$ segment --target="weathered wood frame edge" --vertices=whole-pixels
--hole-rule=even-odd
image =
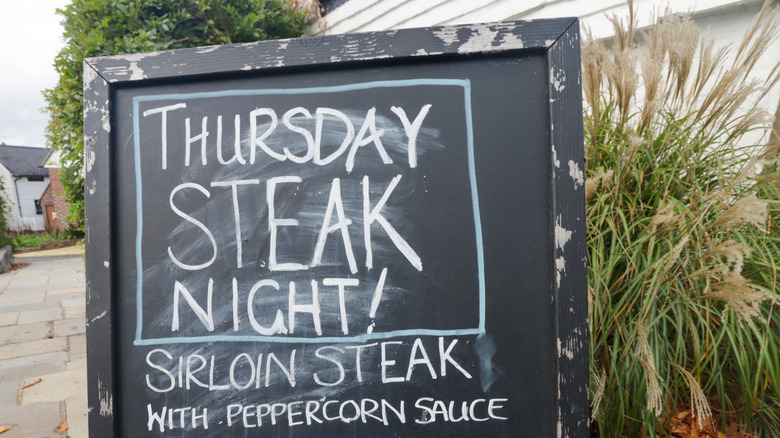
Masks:
[[[114,437],[114,413],[113,409],[114,387],[114,360],[116,347],[113,334],[114,304],[112,279],[114,267],[112,265],[111,216],[110,133],[110,88],[108,83],[86,60],[83,65],[84,89],[84,145],[85,193],[86,295],[86,317],[88,376],[89,436],[94,437]]]
[[[552,284],[554,325],[557,347],[556,367],[558,398],[557,437],[587,436],[589,423],[589,347],[586,256],[587,246],[585,199],[585,171],[581,77],[581,63],[579,22],[575,21],[550,48],[548,53],[552,179],[551,184],[551,222],[554,226],[552,238],[555,244],[553,266],[556,280]]]
[[[558,392],[557,433],[559,437],[586,436],[588,419],[588,340],[585,259],[584,159],[583,152],[580,67],[579,27],[577,18],[555,19],[437,27],[381,32],[314,37],[92,58],[84,61],[84,139],[86,232],[88,396],[90,437],[116,438],[113,402],[115,392],[114,379],[115,338],[113,332],[114,301],[111,227],[111,96],[113,87],[146,81],[247,72],[262,70],[391,59],[503,53],[531,49],[548,51],[551,137],[551,207],[553,228],[549,230],[555,246],[551,265],[558,281],[552,284],[555,338],[558,355],[555,360]]]

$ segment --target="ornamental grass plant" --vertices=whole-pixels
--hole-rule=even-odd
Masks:
[[[588,253],[592,430],[595,436],[772,436],[780,434],[780,295],[777,288],[780,272],[780,142],[760,104],[780,76],[779,65],[765,78],[751,79],[757,61],[775,39],[780,28],[775,11],[766,4],[750,26],[740,46],[716,48],[711,39],[701,38],[699,29],[687,15],[659,14],[645,33],[638,33],[633,6],[629,1],[629,18],[611,17],[615,32],[610,47],[588,37],[583,45],[583,86],[586,106],[585,125],[587,172]]]

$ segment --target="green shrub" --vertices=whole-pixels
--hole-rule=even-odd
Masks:
[[[69,239],[64,233],[54,232],[41,232],[37,233],[27,233],[21,234],[13,238],[13,248],[31,248],[36,247],[43,243],[56,242]]]
[[[43,92],[47,103],[45,110],[51,117],[47,130],[48,143],[61,152],[64,169],[61,177],[64,198],[70,203],[68,220],[83,231],[84,217],[83,144],[83,102],[82,77],[83,59],[91,57],[273,39],[302,36],[311,15],[316,15],[317,2],[268,0],[73,0],[71,4],[62,10],[65,46],[55,58],[54,66],[59,75],[58,85]]]
[[[610,51],[592,39],[583,43],[583,86],[586,97],[586,132],[589,296],[591,341],[591,394],[594,433],[603,436],[667,436],[688,412],[692,427],[716,431],[735,426],[756,436],[774,436],[780,428],[780,348],[778,279],[780,258],[780,176],[777,144],[767,146],[767,134],[752,146],[748,140],[768,131],[765,115],[756,104],[778,80],[778,68],[764,81],[749,79],[752,68],[780,29],[774,13],[765,5],[737,49],[715,49],[711,41],[699,42],[699,30],[688,18],[671,15],[657,18],[638,48],[635,44],[635,19],[631,3],[629,20],[612,19],[616,34]]]

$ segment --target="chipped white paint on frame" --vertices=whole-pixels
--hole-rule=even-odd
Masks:
[[[88,323],[91,323],[99,320],[106,316],[107,312],[108,311],[104,311],[98,315],[90,320]]]
[[[493,46],[493,42],[498,34],[499,32],[483,25],[471,27],[472,34],[466,42],[458,48],[458,53],[488,52],[498,50],[501,48]]]
[[[130,72],[130,76],[129,80],[139,80],[146,79],[147,75],[145,74],[143,69],[139,67],[137,62],[130,62],[128,69]]]
[[[556,168],[560,168],[560,161],[557,156],[557,152],[554,143],[551,147],[552,159],[553,163]]]
[[[98,379],[98,389],[99,411],[100,415],[104,417],[111,417],[113,414],[113,397],[103,386],[102,381]]]
[[[444,42],[446,46],[452,45],[458,42],[457,29],[455,28],[443,28],[445,29],[438,30],[433,32],[434,36],[435,36]]]
[[[102,114],[102,126],[105,132],[108,133],[110,132],[111,128],[109,113],[109,102],[106,98],[106,100],[104,104],[101,108],[100,110]]]
[[[219,49],[220,46],[216,45],[212,46],[198,47],[195,51],[199,54],[203,54],[212,52]]]
[[[561,71],[560,70],[556,72],[552,66],[550,69],[550,82],[554,88],[557,92],[561,92],[565,89],[565,85],[566,77],[565,72]]]
[[[560,284],[561,278],[563,273],[565,273],[565,260],[563,256],[556,258],[555,262],[556,268],[556,286],[560,288]]]
[[[555,240],[556,248],[562,251],[564,247],[570,240],[572,235],[572,231],[567,230],[561,226],[562,215],[558,215],[555,226]]]
[[[574,160],[569,160],[568,164],[569,168],[569,174],[572,178],[574,182],[574,190],[577,190],[579,186],[584,186],[584,172],[579,168],[578,164],[573,161]]]
[[[565,246],[570,240],[572,235],[572,231],[567,230],[561,226],[562,217],[559,215],[556,220],[555,229],[555,240],[556,250],[560,250],[561,255],[556,257],[555,261],[556,277],[556,287],[560,287],[561,278],[566,269],[565,259],[562,254]]]
[[[90,146],[88,150],[86,152],[86,159],[85,161],[86,171],[90,173],[96,161],[96,155],[94,150]],[[88,141],[85,141],[85,146],[87,142]]]
[[[92,84],[98,77],[97,72],[86,62],[84,62],[83,67],[84,90],[86,95],[86,91],[91,89]]]
[[[525,47],[523,42],[520,36],[511,33],[507,33],[502,36],[501,42],[502,46],[507,46],[520,49]]]

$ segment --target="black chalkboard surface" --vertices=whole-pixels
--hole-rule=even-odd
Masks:
[[[310,38],[89,59],[85,65],[88,328],[90,435],[94,437],[396,436],[586,436],[588,418],[584,198],[578,24],[575,18]]]

